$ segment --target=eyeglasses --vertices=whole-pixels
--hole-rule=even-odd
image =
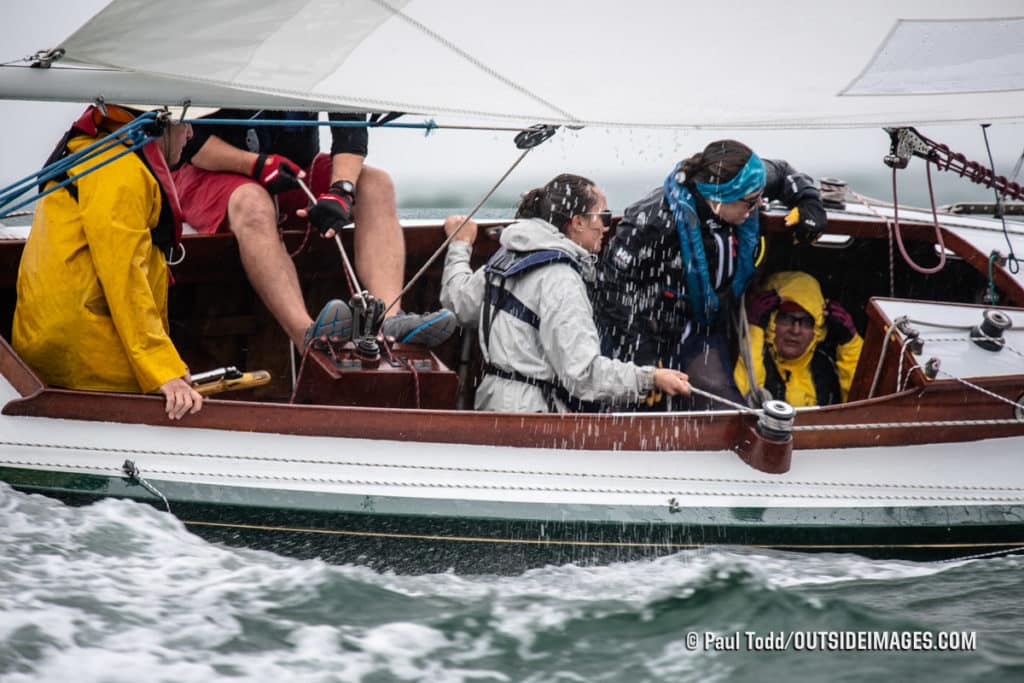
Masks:
[[[758,191],[754,196],[750,197],[743,197],[738,200],[743,202],[747,205],[748,209],[753,209],[759,205],[762,199],[763,195],[763,191]]]
[[[610,228],[612,224],[612,214],[611,210],[607,210],[596,212],[584,212],[583,216],[584,215],[596,215],[601,217],[602,226]]]
[[[802,327],[808,329],[813,329],[815,325],[814,317],[804,315],[797,315],[787,312],[777,313],[776,320],[776,326],[780,325],[786,327],[794,327],[798,329]]]

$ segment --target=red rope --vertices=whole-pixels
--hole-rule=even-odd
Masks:
[[[307,224],[306,230],[302,241],[298,247],[294,251],[289,253],[289,257],[294,259],[298,255],[302,253],[307,247],[309,243],[312,230],[311,226]]]
[[[939,272],[944,266],[946,262],[946,254],[941,229],[938,222],[929,164],[926,162],[926,170],[936,241],[939,247],[939,262],[935,267],[926,268],[917,264],[909,255],[903,243],[898,216],[898,206],[896,172],[896,167],[892,169],[893,204],[894,216],[894,232],[899,250],[906,263],[914,270],[923,274],[933,274]]]
[[[1018,200],[1024,200],[1024,187],[1017,183],[1009,180],[1003,176],[996,176],[991,168],[970,160],[962,154],[952,151],[947,145],[935,142],[923,136],[918,135],[922,140],[931,146],[934,150],[928,155],[928,160],[935,164],[939,170],[956,172],[959,176],[978,184],[995,189],[1000,195]]]

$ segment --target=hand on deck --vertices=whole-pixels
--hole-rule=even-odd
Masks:
[[[159,389],[166,397],[165,407],[168,417],[172,420],[178,420],[186,414],[194,414],[201,410],[203,402],[202,396],[192,388],[190,384],[182,378],[175,378],[163,384]]]
[[[680,394],[690,394],[690,385],[688,381],[688,375],[680,371],[668,368],[659,368],[654,371],[653,381],[656,388],[668,395],[673,396]]]
[[[444,230],[447,237],[458,231],[452,241],[464,241],[470,244],[474,243],[476,239],[478,230],[478,224],[474,221],[468,219],[463,215],[451,215],[444,221]]]

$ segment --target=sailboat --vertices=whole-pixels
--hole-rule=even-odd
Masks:
[[[79,391],[45,385],[8,344],[23,231],[8,227],[0,244],[0,482],[82,505],[111,495],[156,505],[210,540],[399,571],[511,572],[550,563],[599,563],[656,556],[716,544],[924,559],[1002,554],[1024,549],[1024,280],[1013,254],[1024,253],[1024,228],[1000,218],[916,209],[866,199],[838,182],[829,185],[829,231],[815,247],[794,248],[781,209],[767,206],[760,217],[767,244],[763,270],[806,269],[851,310],[866,341],[848,403],[820,408],[727,406],[697,413],[509,414],[469,411],[480,360],[470,333],[434,351],[396,344],[378,360],[363,358],[350,346],[296,355],[246,283],[232,235],[185,236],[186,259],[174,268],[173,337],[191,367],[266,368],[273,379],[263,387],[219,395],[181,423],[168,423],[159,397]],[[413,113],[438,121],[484,120],[500,126],[618,126],[690,129],[887,127],[891,132],[890,165],[943,164],[1020,200],[1022,188],[916,133],[915,125],[1020,121],[1024,116],[1023,21],[1014,2],[982,1],[968,7],[926,2],[864,3],[835,30],[834,9],[824,3],[796,2],[769,8],[727,1],[704,7],[662,3],[504,3],[416,0],[205,2],[195,12],[150,0],[114,0],[60,44],[38,52],[31,66],[0,66],[0,94],[9,99]],[[334,244],[313,240],[296,258],[308,300],[323,300],[345,282]],[[444,241],[440,225],[425,222],[405,226],[410,278]],[[785,63],[787,87],[765,87],[764,55],[778,54],[780,40],[810,56],[804,65]],[[407,297],[425,311],[438,303],[440,264],[425,268]],[[475,265],[494,253],[495,238],[476,245]],[[286,231],[281,238],[295,251],[305,235]],[[482,226],[494,238],[502,221]]]

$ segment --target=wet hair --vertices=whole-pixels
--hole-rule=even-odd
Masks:
[[[563,232],[573,216],[585,213],[594,208],[598,201],[594,182],[586,178],[572,174],[560,174],[542,187],[533,189],[523,195],[516,214],[517,219],[539,218],[550,223]]]
[[[688,182],[698,182],[719,185],[727,182],[734,178],[743,168],[753,153],[751,149],[743,143],[730,139],[715,141],[707,145],[703,151],[684,160],[680,169]]]

